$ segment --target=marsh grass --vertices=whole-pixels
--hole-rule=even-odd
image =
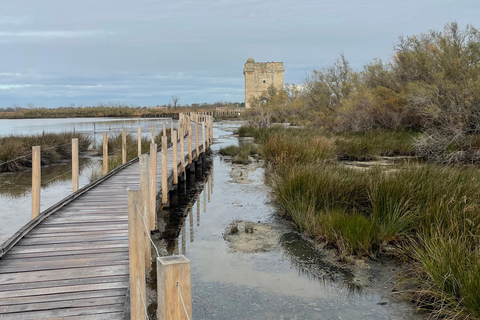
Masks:
[[[251,156],[258,154],[258,149],[255,144],[242,142],[238,146],[234,146],[234,145],[222,148],[219,151],[220,154],[224,156],[228,156],[232,158],[232,163],[247,164],[251,163]]]
[[[286,154],[287,157],[293,156],[302,159],[306,155],[305,164],[313,159],[331,159],[336,158],[339,160],[370,160],[377,159],[382,156],[407,156],[414,155],[413,146],[418,133],[409,131],[397,131],[375,130],[367,132],[359,133],[346,132],[336,133],[315,129],[286,128],[282,126],[275,126],[268,128],[257,128],[253,126],[242,126],[238,131],[239,137],[253,137],[257,143],[264,145],[266,149],[264,155],[267,157],[271,156],[269,148],[278,146],[284,152],[290,146],[295,148],[290,150],[294,153]]]
[[[401,258],[416,266],[416,272],[408,280],[414,298],[420,307],[432,311],[431,316],[464,319],[478,319],[480,315],[480,183],[480,170],[471,166],[444,166],[432,164],[408,163],[388,169],[375,167],[365,170],[353,169],[328,160],[336,141],[324,136],[317,137],[319,144],[312,143],[313,138],[307,144],[301,134],[287,134],[276,132],[270,135],[260,147],[266,161],[268,181],[272,187],[274,198],[281,208],[283,216],[291,220],[302,231],[315,238],[324,240],[331,247],[335,248],[341,256],[350,255],[376,257],[386,246],[397,248]],[[378,147],[372,154],[378,154],[385,147]]]
[[[0,172],[12,172],[25,170],[32,167],[32,158],[31,154],[33,146],[41,146],[41,165],[55,164],[61,161],[71,159],[71,141],[74,137],[79,139],[79,152],[86,152],[92,142],[91,136],[70,132],[64,132],[62,133],[47,133],[32,135],[11,135],[0,138]]]

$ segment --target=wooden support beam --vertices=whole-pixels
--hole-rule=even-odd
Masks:
[[[172,130],[172,134],[173,152],[173,182],[174,184],[178,184],[178,161],[177,157],[178,155],[177,140],[178,142],[177,136],[177,132],[176,130]]]
[[[195,122],[195,133],[196,149],[196,157],[198,158],[200,154],[199,153],[199,135],[198,122]]]
[[[168,135],[166,133],[166,124],[164,121],[163,126],[163,136],[164,136]]]
[[[141,127],[139,124],[138,129],[138,155],[139,157],[142,153],[142,142],[141,131]]]
[[[124,127],[122,130],[122,164],[125,164],[127,160],[126,161],[127,157],[126,142],[126,130]]]
[[[39,215],[40,211],[40,201],[41,179],[41,150],[40,146],[33,146],[32,149],[32,213],[31,217],[33,219]]]
[[[169,256],[165,257],[157,258],[157,288],[158,304],[157,315],[159,320],[183,320],[192,319],[191,288],[190,261],[183,256]],[[183,307],[184,302],[186,313]]]
[[[150,215],[149,211],[150,207],[149,202],[150,195],[149,188],[149,160],[147,154],[144,154],[139,157],[140,165],[140,186],[142,190],[142,202],[143,206],[139,207],[140,214],[142,215],[142,229],[144,232],[145,254],[145,265],[147,269],[150,269],[151,261],[151,246],[149,237],[151,228],[149,227],[150,221]]]
[[[166,204],[168,201],[168,182],[167,171],[168,173],[167,166],[167,137],[163,135],[162,140],[162,204]]]
[[[145,309],[143,305],[142,295],[146,298],[145,273],[145,262],[144,256],[145,252],[144,248],[143,229],[142,231],[143,221],[137,211],[137,207],[142,207],[142,190],[139,188],[127,188],[128,206],[128,223],[129,245],[130,292],[130,307],[131,319],[145,320],[146,318]]]
[[[203,152],[206,152],[206,133],[205,122],[202,122],[201,127],[202,125],[202,144]]]
[[[154,125],[152,122],[151,127],[151,143],[155,143],[155,132]]]
[[[184,134],[185,136],[184,128],[186,128],[182,125],[179,130],[180,134],[180,144],[181,160],[180,158],[181,164],[181,172],[184,173],[185,171],[185,159],[184,140]]]
[[[156,226],[156,197],[157,193],[156,189],[157,161],[157,144],[153,143],[150,146],[150,158],[149,191],[150,195],[149,196],[149,203],[150,207],[149,209],[150,215],[149,220],[150,218],[150,230],[155,230]]]
[[[103,173],[104,175],[108,173],[108,139],[107,132],[103,132]]]
[[[192,130],[192,126],[189,119],[188,128],[188,160],[189,164],[192,164]]]
[[[78,138],[74,138],[73,140],[72,138],[72,192],[76,192],[78,190],[79,186],[79,153]]]

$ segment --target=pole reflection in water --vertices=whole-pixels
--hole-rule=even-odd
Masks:
[[[198,196],[197,201],[197,226],[200,226],[200,200],[199,202],[200,198]]]
[[[211,181],[209,177],[207,181],[208,189],[208,202],[210,203],[211,187]]]
[[[178,255],[179,253],[179,249],[178,251],[179,246],[178,239],[177,237],[175,238],[174,239],[174,255]]]
[[[189,207],[188,211],[189,213],[189,217],[190,235],[190,242],[194,242],[194,234],[193,217],[193,212],[192,207]]]
[[[181,232],[182,236],[182,254],[185,254],[186,252],[186,233],[185,218],[183,218],[182,221],[182,228]]]
[[[207,203],[207,197],[206,182],[204,182],[203,188],[204,186],[202,193],[203,191],[203,213],[206,213]]]

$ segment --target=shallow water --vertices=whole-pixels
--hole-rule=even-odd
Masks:
[[[180,206],[172,209],[162,241],[156,243],[165,250],[165,254],[184,254],[191,262],[193,319],[419,319],[410,304],[390,301],[384,296],[367,290],[353,281],[353,274],[349,269],[340,266],[295,231],[293,227],[276,215],[276,209],[269,196],[269,189],[263,182],[264,172],[259,163],[246,166],[233,165],[214,153],[210,175],[187,191],[188,195],[180,198]],[[234,220],[246,220],[263,223],[275,229],[281,235],[278,245],[268,252],[248,253],[232,252],[223,236],[226,227]],[[217,124],[214,130],[215,140],[211,150],[217,151],[224,146],[238,143],[237,138]],[[156,305],[152,304],[149,309],[153,312]],[[187,199],[193,196],[197,197],[192,202]]]

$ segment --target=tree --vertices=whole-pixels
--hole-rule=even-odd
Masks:
[[[172,95],[171,98],[173,106],[173,108],[177,108],[178,104],[178,102],[180,99],[178,96]]]

